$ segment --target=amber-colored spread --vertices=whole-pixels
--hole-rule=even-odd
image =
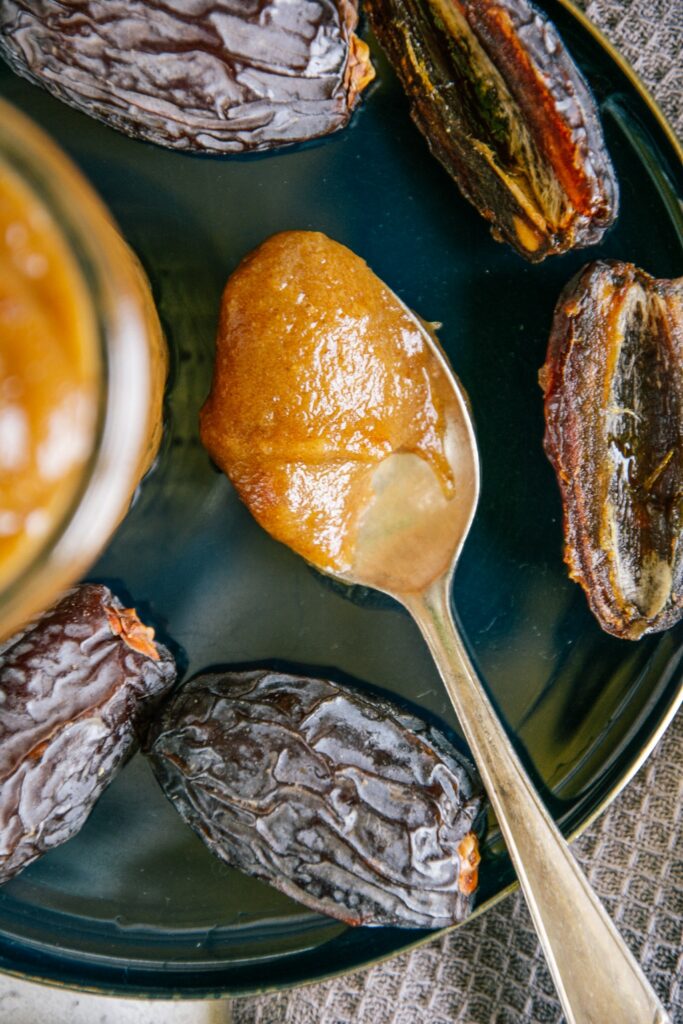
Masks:
[[[94,318],[82,277],[58,230],[45,208],[15,173],[0,164],[0,586],[16,574],[48,536],[74,497],[82,468],[91,451],[95,426],[97,391],[97,360],[94,343]]]
[[[244,260],[227,283],[222,302],[212,391],[201,413],[201,439],[216,462],[227,474],[261,526],[320,568],[337,573],[348,572],[353,565],[359,518],[372,496],[373,477],[379,465],[396,453],[415,456],[437,476],[444,499],[452,497],[454,482],[446,452],[446,407],[453,394],[419,321],[354,253],[318,232],[286,232],[268,240]]]

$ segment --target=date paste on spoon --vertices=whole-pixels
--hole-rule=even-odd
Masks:
[[[227,283],[222,300],[212,390],[201,412],[201,440],[261,526],[318,568],[336,576],[372,576],[376,586],[389,591],[420,590],[447,569],[457,543],[452,521],[461,514],[455,496],[458,480],[458,407],[445,363],[429,329],[352,251],[317,232],[291,231],[271,237],[242,261]]]

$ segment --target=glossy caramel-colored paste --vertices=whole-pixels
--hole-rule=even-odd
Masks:
[[[97,364],[94,318],[86,287],[76,264],[49,212],[15,173],[0,164],[0,587],[14,577],[42,546],[73,500],[93,443],[97,401]]]
[[[334,573],[347,573],[353,565],[359,518],[372,498],[372,479],[378,466],[395,453],[415,455],[433,471],[445,500],[452,496],[454,483],[446,452],[446,407],[452,391],[426,337],[425,327],[357,256],[319,232],[286,232],[270,238],[242,262],[229,280],[222,299],[212,391],[201,413],[201,439],[216,463],[226,472],[243,500],[263,528],[318,567]]]

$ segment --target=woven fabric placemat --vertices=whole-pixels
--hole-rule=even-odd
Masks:
[[[233,1003],[233,1024],[560,1024],[564,1019],[522,897],[516,894],[457,931],[389,962],[330,981],[275,995],[237,1000]],[[601,818],[572,846],[593,886],[677,1024],[683,1022],[683,716],[680,712],[646,764]],[[680,138],[683,134],[683,0],[598,0],[580,5],[632,65],[655,96]]]

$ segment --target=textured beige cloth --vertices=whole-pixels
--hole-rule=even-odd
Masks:
[[[517,894],[458,931],[390,962],[331,981],[281,994],[237,1000],[233,1005],[234,1024],[560,1024],[564,1019],[521,896]],[[672,1016],[673,1024],[683,1023],[683,715],[681,711],[647,764],[607,811],[573,847],[591,881]],[[580,5],[635,68],[655,96],[680,138],[683,134],[683,0],[598,0]]]
[[[611,42],[631,64],[656,99],[680,139],[683,139],[683,0],[594,0],[585,3],[580,0],[578,4]]]

